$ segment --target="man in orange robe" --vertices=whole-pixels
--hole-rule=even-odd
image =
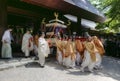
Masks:
[[[84,56],[83,51],[84,53],[84,48],[83,44],[79,38],[78,37],[75,41],[76,53],[76,64],[79,65],[81,64],[79,63],[81,63]]]
[[[65,47],[64,48],[64,54],[63,65],[64,65],[68,68],[73,68],[75,65],[75,57],[76,59],[75,53],[75,49],[74,51],[75,44],[70,40],[72,39],[68,39],[66,46],[64,43]]]
[[[63,62],[63,52],[62,41],[58,39],[55,39],[55,41],[57,49],[57,53],[56,57],[59,64],[62,64]]]
[[[37,51],[38,47],[38,42],[39,36],[36,34],[34,37],[34,51],[35,55],[38,55],[38,49]]]
[[[84,68],[87,67],[88,67],[89,71],[92,72],[93,72],[93,69],[95,65],[96,61],[96,55],[95,55],[97,51],[91,37],[89,36],[87,40],[84,42],[83,43],[85,48],[83,61],[81,65],[81,71],[84,72]]]
[[[100,68],[101,63],[102,61],[102,57],[105,52],[102,42],[95,36],[93,36],[92,39],[94,43],[96,48],[98,51],[96,54],[96,65],[95,63],[96,67],[96,68]]]

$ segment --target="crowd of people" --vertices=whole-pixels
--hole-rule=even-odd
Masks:
[[[66,66],[66,68],[73,68],[77,65],[79,65],[81,66],[80,70],[83,71],[84,71],[85,67],[88,67],[88,69],[91,73],[93,70],[93,68],[100,68],[102,60],[102,57],[105,52],[104,47],[102,43],[99,39],[99,38],[95,36],[91,36],[87,33],[86,33],[84,38],[86,39],[82,40],[81,41],[81,37],[69,37],[67,36],[63,38],[56,36],[54,39],[56,48],[57,48],[56,56],[57,60],[60,65]],[[39,59],[40,66],[43,67],[44,67],[45,63],[45,57],[48,57],[48,54],[50,54],[50,49],[49,42],[45,39],[45,35],[44,33],[40,31],[34,36],[31,35],[30,30],[27,30],[25,34],[23,36],[21,49],[22,51],[25,55],[25,57],[28,57],[30,55],[30,51],[33,51],[34,49],[34,52]],[[2,39],[2,58],[12,58],[11,40],[13,40],[13,39],[10,32],[13,30],[10,28],[4,32]]]
[[[83,70],[87,67],[89,68],[87,69],[91,72],[93,72],[93,68],[99,69],[100,68],[101,68],[102,57],[105,52],[104,47],[102,43],[98,38],[99,37],[93,36],[91,37],[87,32],[86,37],[86,39],[85,40],[81,40],[81,38],[76,38],[72,39],[74,38],[60,39],[56,39],[57,53],[57,60],[59,64],[67,67],[68,68],[73,68],[77,65],[80,65],[80,69],[83,73],[85,71]]]

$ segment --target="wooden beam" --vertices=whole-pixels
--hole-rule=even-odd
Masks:
[[[21,15],[24,15],[30,17],[37,18],[41,17],[41,15],[37,13],[26,10],[21,9],[9,6],[7,8],[7,12],[10,13]]]
[[[78,17],[83,18],[94,21],[99,22],[104,22],[105,19],[102,17],[93,13],[86,10],[78,7],[66,2],[63,0],[21,0],[21,1],[31,4],[44,7],[47,8],[48,8],[60,11],[63,13],[74,15]]]

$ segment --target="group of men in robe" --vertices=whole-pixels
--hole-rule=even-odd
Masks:
[[[50,52],[49,46],[47,42],[44,37],[46,35],[42,32],[40,31],[39,30],[35,36],[33,36],[31,35],[31,31],[29,30],[28,29],[24,35],[23,34],[21,49],[22,51],[25,55],[25,57],[29,57],[30,56],[30,52],[34,50],[37,55],[39,59],[40,66],[43,68],[45,64],[45,57],[47,57]],[[2,37],[2,50],[1,57],[7,59],[11,59],[13,57],[12,54],[11,42],[13,39],[11,34],[12,28],[8,28],[4,33]]]
[[[28,57],[30,55],[30,51],[34,51],[34,52],[39,59],[40,66],[43,68],[45,64],[45,57],[48,57],[48,54],[50,54],[50,49],[48,44],[44,37],[45,37],[45,34],[43,32],[39,31],[38,31],[36,35],[34,36],[31,35],[30,30],[26,30],[28,31],[23,35],[22,44],[22,52],[24,52],[26,57]]]
[[[72,39],[73,38],[61,39],[57,39],[55,40],[57,48],[57,55],[56,55],[58,63],[62,65],[67,67],[68,68],[73,68],[77,65],[80,65],[80,69],[83,73],[86,67],[87,67],[90,72],[93,72],[94,67],[95,68],[97,69],[101,67],[102,57],[105,52],[104,48],[102,43],[97,36],[92,36],[92,37],[89,35],[87,35],[85,40],[81,40],[81,38],[77,38],[79,37]]]
[[[85,40],[83,41],[81,41],[81,38],[77,37],[73,39],[74,38],[70,38],[58,39],[56,36],[55,41],[55,43],[57,48],[57,52],[56,56],[58,63],[67,67],[68,68],[74,68],[76,64],[77,65],[81,65],[80,68],[81,71],[84,71],[85,68],[88,67],[88,69],[91,73],[93,70],[93,68],[99,68],[101,66],[102,58],[102,57],[105,52],[102,42],[100,41],[98,37],[94,36],[87,35]],[[32,35],[31,36],[30,30],[26,30],[28,31],[23,35],[22,44],[22,49],[21,47],[22,52],[24,52],[26,57],[28,57],[30,55],[30,51],[34,50],[34,51],[37,55],[39,58],[39,62],[42,68],[43,66],[44,68],[45,61],[45,57],[48,57],[48,54],[50,54],[50,49],[48,43],[45,39],[45,34],[39,31],[34,37],[34,39]],[[13,30],[10,28],[4,32],[2,39],[2,57],[5,58],[12,58],[12,54],[11,43],[12,38],[10,32]]]
[[[93,69],[96,68],[96,69],[100,68],[102,60],[102,57],[105,52],[104,48],[102,43],[97,36],[93,36],[91,37],[88,33],[85,38],[83,39],[85,40],[80,40],[82,39],[78,37],[74,38],[69,38],[67,37],[63,39],[63,38],[58,39],[57,37],[53,40],[55,40],[55,44],[57,48],[57,50],[56,57],[59,64],[67,67],[68,68],[73,68],[77,65],[80,65],[80,69],[83,73],[86,67],[88,67],[88,70],[91,72],[93,72]],[[34,38],[34,43],[32,37],[33,36],[31,36],[29,31],[27,31],[26,34],[24,34],[22,42],[22,50],[25,54],[25,56],[28,56],[30,51],[34,49],[34,52],[39,55],[36,55],[39,57],[39,61],[41,66],[44,66],[45,62],[45,57],[48,57],[48,54],[50,54],[49,42],[46,41],[44,37],[45,35],[41,33],[40,35],[40,33],[35,35]]]

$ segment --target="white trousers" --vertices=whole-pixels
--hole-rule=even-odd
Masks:
[[[38,48],[35,44],[34,46],[34,53],[37,57],[38,55]]]
[[[60,64],[64,63],[63,62],[62,57],[62,53],[59,51],[57,51],[58,57],[57,57],[59,65]]]
[[[31,52],[27,49],[25,51],[25,55],[26,57],[30,55],[29,53]]]
[[[69,57],[65,57],[63,60],[63,65],[64,65],[68,68],[72,67],[72,69],[75,65],[75,60],[71,60],[71,56],[67,56]]]
[[[86,49],[84,52],[84,57],[83,61],[81,65],[81,71],[84,71],[84,68],[87,67],[88,67],[88,70],[92,72],[93,69],[95,65],[95,62],[92,61],[90,54]]]
[[[11,45],[8,43],[3,43],[2,46],[2,58],[12,58],[12,52]]]
[[[80,65],[81,60],[81,56],[80,56],[79,52],[77,52],[76,57],[76,64],[79,65]]]
[[[95,66],[100,67],[101,66],[102,58],[100,54],[98,53],[96,53],[96,61]]]
[[[45,55],[40,53],[38,53],[39,61],[40,65],[43,66],[44,66],[45,62]]]

